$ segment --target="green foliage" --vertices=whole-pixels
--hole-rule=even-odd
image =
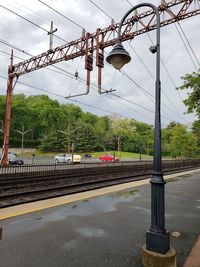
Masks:
[[[198,116],[200,120],[200,69],[198,72],[194,72],[191,74],[187,74],[181,78],[184,82],[183,85],[178,88],[179,89],[184,90],[182,89],[187,89],[189,90],[188,95],[188,97],[184,102],[188,109],[188,113],[190,113],[195,112]]]
[[[49,132],[47,135],[42,138],[41,143],[38,148],[43,151],[46,152],[59,151],[63,152],[65,151],[66,143],[65,139],[62,134],[57,131],[54,130],[54,131]]]
[[[22,94],[13,95],[11,120],[10,143],[10,147],[21,147],[21,139],[19,134],[15,130],[21,130],[23,125],[25,130],[33,129],[25,135],[24,142],[24,147],[38,147],[40,151],[51,152],[67,152],[69,146],[70,150],[73,143],[75,152],[84,152],[120,150],[135,153],[153,155],[153,126],[145,123],[136,121],[132,119],[124,119],[117,117],[111,117],[105,116],[99,117],[89,112],[84,112],[78,107],[72,104],[61,104],[57,101],[51,99],[45,95],[26,96]],[[172,121],[166,128],[162,129],[162,154],[166,156],[177,157],[195,157],[199,153],[200,135],[200,125],[198,120],[193,125],[191,133],[182,125]],[[0,120],[4,120],[5,106],[6,96],[0,96]],[[1,132],[0,141],[2,146],[3,138]]]
[[[200,149],[200,70],[196,71],[198,72],[194,72],[191,74],[186,74],[186,75],[182,77],[183,83],[183,85],[176,89],[183,90],[187,90],[188,94],[188,98],[183,101],[187,107],[187,112],[190,113],[194,113],[197,115],[198,119],[198,120],[195,121],[192,126],[192,132],[194,135],[197,141],[197,150],[199,155]]]
[[[74,148],[75,151],[81,151],[79,152],[86,151],[91,151],[95,150],[96,144],[96,138],[94,129],[92,125],[88,124],[83,124],[82,127],[75,132],[72,139],[73,140]]]
[[[172,156],[182,158],[191,158],[195,156],[197,152],[197,141],[193,134],[189,132],[188,132],[186,127],[182,125],[176,125],[171,131],[170,150],[172,154]]]

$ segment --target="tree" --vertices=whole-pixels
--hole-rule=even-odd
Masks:
[[[88,124],[82,124],[80,128],[76,131],[74,133],[72,137],[73,145],[74,143],[74,148],[75,150],[80,152],[84,151],[89,152],[87,151],[92,151],[95,149],[96,145],[96,138],[94,128],[92,125]]]
[[[184,100],[184,102],[188,109],[187,111],[188,113],[192,113],[194,112],[198,117],[200,120],[200,70],[196,72],[194,72],[191,74],[187,74],[181,78],[184,82],[183,85],[177,88],[178,89],[182,90],[184,89],[189,89],[188,98]]]
[[[193,135],[197,138],[198,152],[200,155],[200,120],[196,120],[198,121],[194,121],[192,125],[192,131]]]
[[[39,150],[46,152],[56,151],[60,151],[64,152],[66,149],[66,143],[65,136],[61,133],[55,130],[54,130],[50,132],[45,136],[41,139],[41,145],[38,146]]]
[[[196,156],[197,152],[197,141],[193,134],[190,131],[189,133],[187,129],[185,126],[181,125],[177,125],[171,129],[171,133],[170,150],[172,154],[172,156],[176,157],[187,158],[191,158]]]

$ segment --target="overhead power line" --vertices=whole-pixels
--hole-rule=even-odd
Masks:
[[[69,101],[81,104],[82,105],[84,105],[92,108],[98,110],[111,114],[116,115],[116,114],[122,117],[126,117],[118,113],[109,111],[109,110],[104,109],[88,104],[81,101],[76,100],[72,99],[68,99]],[[18,84],[22,84],[21,85],[29,87],[36,90],[48,93],[58,97],[60,97],[66,100],[67,101],[65,97],[59,94],[54,93],[48,90],[39,88],[28,84],[24,83],[18,81]],[[0,75],[0,77],[7,80],[7,78],[3,76]]]
[[[179,35],[184,46],[186,50],[188,55],[190,56],[188,57],[192,60],[191,61],[193,64],[197,72],[198,70],[198,69],[195,62],[194,61],[186,44],[178,28],[176,24],[174,24],[175,27]]]
[[[47,7],[55,12],[69,21],[78,27],[82,29],[84,29],[82,26],[71,19],[58,11],[44,2],[40,0],[38,0],[38,1]]]
[[[68,75],[69,71],[67,74],[63,73],[65,70],[63,70],[57,67],[55,67],[63,72],[61,72],[57,71],[52,69],[48,67],[46,68],[49,70],[71,78],[76,79],[73,74],[71,74],[71,73]],[[138,104],[127,100],[120,96],[115,94],[115,95],[112,96],[116,98],[120,98],[120,99],[130,103],[133,105],[140,107],[153,113],[153,111],[149,110]],[[123,103],[121,103],[118,101],[111,99],[117,103],[119,103],[124,106],[129,108],[130,109],[134,110],[134,111],[147,117],[148,117],[147,115],[141,112],[137,111],[130,107],[129,107]],[[24,85],[28,85],[26,86],[31,87],[34,89],[38,89],[39,90],[37,87],[26,84],[23,83],[18,81],[17,83]],[[80,78],[78,78],[78,82],[79,82],[85,85],[86,83],[86,81],[84,79]],[[92,84],[91,87],[96,91],[98,91],[98,86],[96,84]],[[4,51],[0,50],[0,52],[5,54],[9,56],[10,56],[10,54]],[[24,60],[23,58],[14,56],[15,57]],[[1,77],[5,79],[6,79],[6,77],[0,76]],[[105,95],[103,96],[109,97],[111,97],[107,95]],[[54,93],[54,95],[59,96],[61,95],[58,95]],[[39,89],[41,90],[45,91],[43,89]],[[167,119],[170,121],[170,120],[168,117]],[[70,74],[72,75],[70,77]],[[49,92],[50,94],[50,91]]]
[[[139,104],[125,98],[119,95],[113,93],[110,95],[105,95],[103,96],[111,98],[114,97],[115,99],[111,99],[115,102],[121,104],[121,105],[126,107],[146,117],[150,117],[149,116],[145,114],[140,111],[134,109],[129,106],[125,105],[125,104],[118,101],[116,99],[117,98],[132,105],[136,106],[149,112],[153,114],[155,112]],[[26,86],[31,87],[34,89],[38,89],[39,90],[37,87],[26,84],[23,83],[18,81],[17,83],[24,85],[28,85]],[[95,84],[91,84],[92,89],[93,89],[96,91],[98,91],[98,86]],[[53,71],[62,75],[66,75],[65,73],[61,72],[48,68],[46,69]],[[85,85],[86,83],[85,79],[79,78],[78,81],[79,82]],[[10,56],[10,54],[4,51],[0,50],[0,52]],[[69,77],[75,79],[76,79],[73,75],[72,73],[70,77],[70,75],[67,75],[67,77]],[[163,117],[170,121],[172,120],[168,117],[164,115],[163,116]],[[14,56],[15,57],[23,60],[23,58]],[[0,76],[5,79],[7,78],[2,76]],[[54,95],[59,96],[61,95],[58,95],[54,93]],[[60,69],[61,71],[65,71],[59,68],[57,69]],[[45,91],[43,89],[39,89],[41,90]],[[104,88],[103,90],[105,90]],[[50,94],[50,91],[49,92]]]
[[[0,7],[10,12],[11,13],[13,13],[15,15],[28,22],[42,30],[48,33],[49,33],[49,31],[39,25],[32,21],[19,14],[8,8],[0,4]],[[69,42],[65,40],[59,36],[55,34],[53,34],[55,37],[61,40],[66,43],[67,43]]]
[[[58,71],[54,70],[49,67],[46,67],[46,69],[47,69],[54,72],[64,75],[71,78],[76,79],[74,76],[75,75],[71,73],[58,67],[54,66],[51,66],[59,70],[61,71]],[[86,83],[87,82],[83,79],[79,77],[77,80],[85,85]],[[1,52],[5,54],[10,56],[10,54],[4,51],[0,51]],[[94,87],[97,88],[99,87],[95,84],[92,84],[94,90]],[[29,53],[23,50],[23,54],[24,53],[29,55]],[[14,57],[24,60],[23,58],[14,56]],[[120,98],[123,99],[122,97],[116,95],[116,94],[113,96],[117,97],[121,97]],[[137,105],[137,104],[132,102],[132,104]],[[104,96],[108,96],[107,94]],[[21,51],[21,49],[18,50]],[[98,90],[96,89],[95,89],[96,91]],[[152,110],[151,112],[153,112]],[[19,84],[19,81],[18,82]]]
[[[195,53],[193,48],[192,48],[191,44],[186,35],[184,30],[183,29],[183,28],[180,23],[179,21],[177,22],[186,40],[188,44],[188,45],[190,48],[194,57],[196,60],[198,65],[200,66],[200,62],[197,57]]]
[[[132,79],[131,80],[139,89],[140,87],[140,91],[142,88],[143,92],[144,92],[145,89],[143,88],[139,85]],[[146,92],[147,96],[149,93],[147,90]],[[74,75],[70,73],[69,75]],[[20,51],[25,52],[23,50]],[[62,69],[59,70],[64,71]],[[168,106],[165,107],[170,108]],[[106,15],[106,12],[104,12],[105,13]],[[151,94],[150,95],[153,97]],[[151,100],[153,103],[152,99]],[[110,15],[109,17],[111,17]],[[91,0],[91,2],[92,2],[92,1]],[[93,3],[94,5],[94,2]],[[101,9],[100,8],[100,10],[101,10]],[[107,15],[108,15],[109,14],[107,14]],[[127,78],[127,75],[126,76]],[[130,80],[130,77],[129,78]]]
[[[123,72],[127,78],[133,82],[153,103],[154,96],[151,94],[142,87],[131,78],[130,75],[126,74],[123,70]],[[163,106],[164,106],[174,113],[175,112],[177,116],[181,116],[180,115],[176,113],[176,109],[177,110],[171,100],[166,94],[165,91],[162,90],[163,93],[170,103],[172,105],[173,109],[164,103],[163,102]],[[137,56],[142,64],[148,72],[153,79],[154,81],[154,78],[152,74],[148,69],[144,62],[143,62],[141,58],[134,49],[131,44],[131,42],[129,42],[129,45]],[[102,12],[114,21],[115,21],[113,17],[111,16],[103,9],[93,2],[94,1],[89,0],[90,2]],[[129,1],[127,2],[132,6],[133,6]],[[183,118],[187,123],[187,121],[183,116]],[[151,97],[153,98],[150,98]]]
[[[173,112],[175,112],[179,117],[180,115],[175,111],[177,111],[177,107],[175,107],[173,102],[172,101],[165,92],[166,91],[161,88],[161,90],[164,95],[172,106],[173,108],[173,109],[164,103],[162,104],[165,106]],[[154,81],[155,79],[153,75],[149,70],[146,65],[142,60],[135,50],[134,49],[131,44],[130,42],[130,46],[139,59],[142,64],[149,74]],[[160,59],[167,73],[170,78],[170,79],[173,83],[176,89],[175,83],[174,83],[172,78],[167,68],[162,59],[161,57]],[[152,44],[154,45],[154,44],[148,32],[147,33],[149,38]],[[126,0],[129,4],[133,7],[132,3],[128,0]],[[183,118],[185,122],[188,122],[184,117]],[[180,93],[178,91],[178,93],[180,97]],[[181,97],[181,101],[182,103],[182,99]]]
[[[73,74],[67,71],[55,66],[51,66],[54,68],[59,70],[59,71],[49,68],[51,67],[47,67],[45,68],[56,73],[58,73],[62,75],[66,76],[70,78],[76,79]],[[137,106],[152,113],[153,113],[153,111],[146,108],[138,104],[128,100],[116,94],[113,94],[113,96],[119,98],[123,101],[128,102],[133,105]],[[17,50],[31,56],[34,56],[32,55],[26,51],[23,50],[6,42],[6,45],[16,49]],[[123,73],[123,75],[127,76],[136,86],[140,86],[127,74]],[[84,79],[83,79],[79,77],[78,80],[78,81],[83,83],[85,86],[86,82]],[[99,87],[95,84],[93,84],[93,89]],[[170,118],[163,115],[164,117],[170,121],[171,120]],[[10,54],[3,51],[3,53],[9,55],[10,57]],[[109,97],[107,94],[104,96]],[[21,58],[20,59],[24,60],[25,59]],[[121,103],[122,105],[127,106],[125,105]],[[2,40],[3,42],[4,44],[4,40]],[[137,113],[141,113],[141,114],[143,113],[139,112]],[[142,89],[146,90],[143,88],[142,88]],[[98,90],[96,89],[95,89],[96,91]],[[103,89],[104,91],[106,90],[104,89]],[[13,56],[15,57],[17,56]],[[148,92],[147,90],[146,92]],[[118,102],[117,100],[116,102]],[[17,57],[18,58],[20,57]],[[19,81],[18,82],[19,84]]]
[[[114,19],[106,12],[104,10],[91,0],[88,1],[90,2],[97,8],[102,12],[108,17],[112,20]]]
[[[153,96],[147,91],[139,85],[132,79],[131,80],[129,75],[126,75],[126,77],[128,77],[139,89],[140,90],[144,93],[145,91],[145,95],[153,102],[153,100],[149,98],[148,93],[153,99]],[[113,20],[114,20],[111,16],[96,4],[92,1],[89,1],[105,14],[110,18]],[[56,10],[51,7],[52,6],[46,5],[50,8],[55,12],[57,12],[57,10]],[[62,16],[63,15],[64,18],[67,19],[67,17],[62,14],[62,13],[58,12],[60,16],[61,15]],[[165,106],[169,109],[171,110],[171,108],[169,108],[165,103],[164,106]],[[77,26],[79,25],[77,23],[73,23]],[[40,0],[37,0],[42,3],[44,3]],[[73,22],[72,20],[71,22]]]

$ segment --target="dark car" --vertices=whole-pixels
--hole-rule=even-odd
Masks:
[[[15,154],[9,154],[8,157],[10,166],[11,165],[23,165],[24,163],[25,162],[21,159]]]
[[[24,161],[17,156],[17,154],[10,152],[9,151],[8,156],[9,164],[12,165],[23,165],[24,163]],[[0,153],[0,160],[2,156]]]
[[[93,156],[90,154],[86,154],[85,153],[84,158],[91,158]]]

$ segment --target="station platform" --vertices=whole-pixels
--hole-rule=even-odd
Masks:
[[[145,242],[145,234],[150,226],[150,181],[144,180],[81,193],[7,208],[0,210],[0,267],[131,267],[141,267],[141,247]],[[166,176],[166,229],[170,232],[171,246],[177,251],[177,266],[182,267],[189,257],[191,251],[200,236],[200,168],[199,170],[185,172]],[[200,261],[198,265],[190,265],[196,267],[200,266]]]

